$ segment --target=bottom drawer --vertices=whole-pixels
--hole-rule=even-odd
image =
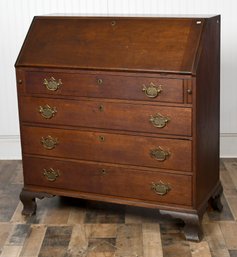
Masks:
[[[25,185],[33,185],[85,192],[138,199],[156,202],[159,203],[168,203],[184,205],[191,205],[192,201],[191,176],[174,174],[159,172],[155,172],[132,169],[119,166],[109,165],[101,163],[65,161],[32,157],[25,157],[23,162],[24,172],[24,177]]]

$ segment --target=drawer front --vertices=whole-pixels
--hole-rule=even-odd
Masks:
[[[69,96],[94,97],[101,98],[131,99],[138,100],[148,100],[156,102],[162,102],[183,103],[183,79],[165,79],[153,77],[131,76],[107,75],[103,73],[94,74],[76,73],[39,72],[25,72],[25,89],[27,94],[47,94],[52,96],[56,96],[60,95]],[[55,78],[54,82],[51,78]]]
[[[48,156],[62,157],[74,159],[98,161],[112,163],[117,163],[168,169],[187,171],[191,171],[191,140],[181,140],[135,136],[114,134],[106,133],[69,130],[42,128],[23,126],[22,129],[22,137],[23,153],[34,154]]]
[[[139,199],[157,202],[158,203],[169,203],[185,205],[191,205],[192,194],[191,189],[191,176],[168,174],[160,172],[151,172],[111,166],[103,164],[91,163],[84,163],[72,162],[25,157],[24,160],[24,174],[25,184],[66,189],[107,195],[116,196]]]
[[[129,104],[125,103],[100,101],[73,101],[49,98],[23,97],[20,100],[22,121],[29,122],[33,122],[49,124],[62,125],[78,126],[98,128],[122,130],[155,133],[190,136],[191,134],[191,108],[157,106],[153,105]]]

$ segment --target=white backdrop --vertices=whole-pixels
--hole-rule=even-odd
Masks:
[[[147,14],[221,14],[222,18],[222,22],[221,41],[222,45],[221,52],[221,157],[237,157],[237,103],[236,99],[237,93],[236,77],[237,69],[237,21],[236,16],[237,4],[236,0],[150,0],[0,0],[0,159],[21,159],[18,119],[14,64],[30,24],[34,15],[38,15],[54,13],[76,13],[86,15],[98,15],[102,14],[106,15]]]

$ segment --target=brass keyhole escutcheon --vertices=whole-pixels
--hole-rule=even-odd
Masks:
[[[116,21],[112,21],[111,24],[113,26],[117,25],[116,24]]]
[[[104,142],[105,141],[105,137],[101,135],[98,137],[100,142]]]
[[[44,170],[43,174],[48,181],[53,182],[59,177],[59,170],[55,170],[52,168],[48,168],[50,169],[44,169]]]
[[[98,108],[100,112],[103,112],[104,110],[104,106],[102,105],[101,104]]]
[[[157,194],[163,196],[167,194],[171,189],[170,185],[167,183],[163,183],[161,180],[157,183],[152,182],[151,185],[151,189]]]
[[[170,155],[170,153],[168,151],[164,150],[159,146],[160,147],[151,150],[150,152],[150,156],[155,159],[159,161],[165,161]]]
[[[142,91],[144,92],[147,97],[151,98],[155,98],[162,92],[162,88],[161,85],[157,86],[151,82],[149,86],[143,85]]]
[[[164,116],[159,113],[155,114],[157,115],[151,116],[150,121],[154,127],[158,128],[162,128],[166,126],[166,125],[170,120],[170,118]]]
[[[104,82],[103,81],[102,79],[98,79],[97,82],[98,85],[100,85]]]
[[[57,82],[56,79],[53,77],[49,78],[51,79],[47,79],[45,78],[43,82],[44,86],[46,86],[47,89],[51,91],[55,91],[57,90],[63,85],[61,80],[60,78]]]
[[[48,135],[46,138],[42,137],[41,140],[41,142],[44,148],[48,150],[51,150],[55,148],[58,143],[59,143],[57,138],[53,138],[52,136]]]
[[[49,119],[53,117],[54,117],[57,112],[57,111],[56,107],[50,107],[50,106],[46,104],[46,105],[42,107],[43,106],[39,106],[39,112],[43,118],[44,117],[45,119]]]
[[[101,171],[101,175],[106,175],[107,173],[105,169],[102,169]]]

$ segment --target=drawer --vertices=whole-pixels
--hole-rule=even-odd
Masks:
[[[158,106],[156,105],[147,105],[123,103],[116,101],[112,102],[99,100],[93,101],[79,101],[56,99],[51,98],[21,97],[20,102],[21,107],[20,109],[22,121],[29,122],[34,122],[48,124],[77,126],[97,128],[143,132],[152,133],[157,133],[188,136],[191,136],[191,108]]]
[[[141,100],[147,100],[157,102],[162,102],[183,103],[184,98],[183,85],[183,79],[166,79],[154,77],[111,75],[103,73],[75,73],[43,72],[25,72],[25,90],[27,94],[45,94],[53,96],[63,95],[64,96],[75,96],[86,97],[107,98],[126,99]],[[56,80],[52,80],[53,77]]]
[[[99,163],[83,163],[53,160],[29,157],[24,157],[24,177],[26,185],[33,185],[86,192],[114,196],[139,199],[161,203],[169,203],[185,205],[191,205],[192,194],[191,189],[191,176],[173,174],[169,174],[158,172],[143,171],[134,169],[117,167]]]
[[[156,138],[140,136],[124,135],[108,133],[69,130],[46,128],[23,126],[21,130],[22,136],[23,153],[42,155],[47,156],[96,161],[134,165],[176,170],[191,171],[191,140],[185,140]]]

